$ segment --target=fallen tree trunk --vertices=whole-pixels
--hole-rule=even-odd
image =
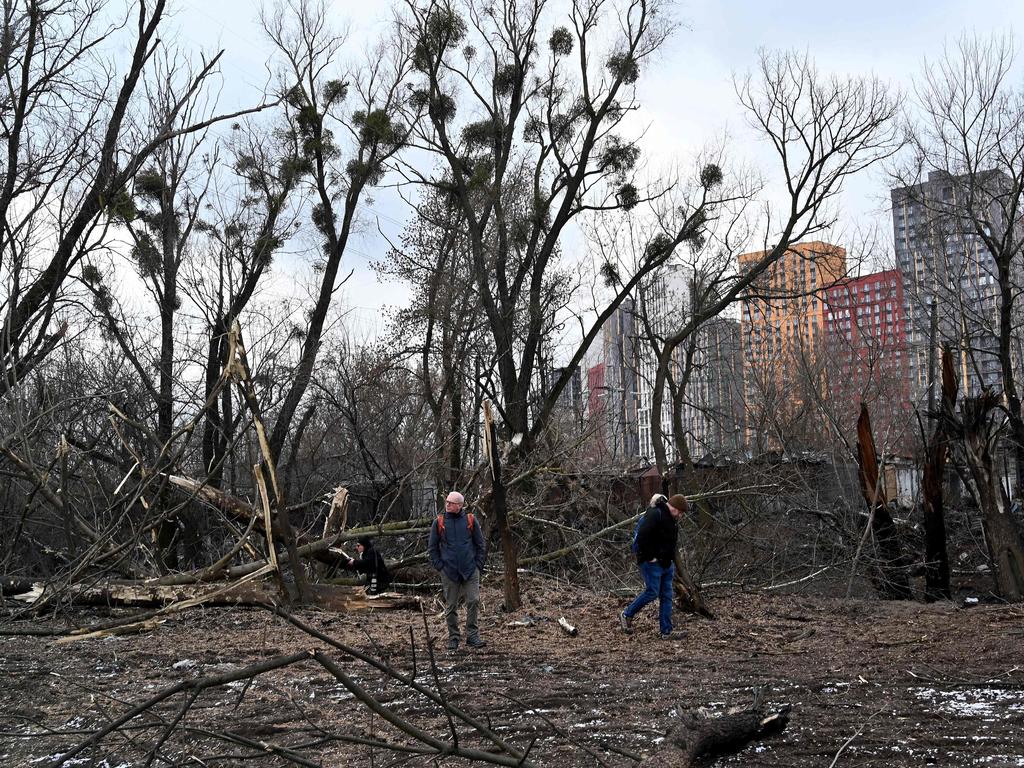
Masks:
[[[240,605],[271,606],[280,604],[282,596],[277,586],[269,582],[214,583],[177,585],[166,585],[143,582],[112,581],[88,586],[76,584],[66,586],[64,597],[70,602],[78,605],[131,606],[170,605],[181,602],[194,602],[215,606],[235,606]],[[386,609],[419,604],[415,596],[391,595],[367,596],[363,587],[321,584],[308,585],[312,592],[313,604],[324,609],[341,612],[372,609]],[[23,591],[14,598],[29,603],[39,598],[47,587],[46,582],[36,582],[31,589]]]
[[[311,557],[328,566],[339,568],[344,567],[348,556],[332,547],[345,542],[355,540],[362,536],[385,537],[428,532],[434,519],[432,516],[354,528],[347,531],[331,533],[320,539],[311,539],[307,536],[296,536],[296,554],[302,558]],[[255,527],[265,534],[266,530],[263,514],[243,499],[188,477],[170,475],[166,477],[171,485],[196,497],[247,525],[255,523]],[[186,573],[172,574],[153,581],[158,584],[183,584],[209,580],[211,575],[208,569],[200,569]],[[266,562],[258,562],[233,567],[213,575],[218,578],[224,576],[230,578],[251,572],[263,566]],[[284,539],[285,533],[278,528],[275,521],[271,525],[274,538]],[[279,560],[287,562],[286,558],[278,555]]]

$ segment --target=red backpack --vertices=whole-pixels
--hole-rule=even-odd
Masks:
[[[445,536],[445,513],[440,513],[437,518],[437,525],[439,536]],[[472,512],[466,513],[467,519],[467,529],[470,534],[472,534],[475,518]]]

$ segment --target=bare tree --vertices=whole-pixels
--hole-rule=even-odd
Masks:
[[[407,355],[420,380],[423,398],[432,416],[434,445],[441,451],[441,460],[435,473],[436,489],[463,487],[463,472],[472,456],[468,456],[475,431],[470,426],[481,407],[480,370],[485,360],[490,368],[493,357],[487,338],[483,311],[474,289],[470,255],[461,212],[446,195],[434,192],[418,206],[416,218],[406,227],[400,244],[393,246],[386,258],[374,266],[384,279],[399,279],[411,286],[412,295],[406,305],[398,309],[394,320],[392,346]]]
[[[558,399],[603,324],[646,273],[665,261],[677,245],[698,236],[713,207],[711,183],[675,223],[672,230],[649,244],[635,274],[624,275],[614,295],[583,335],[569,362],[537,406],[530,407],[547,332],[564,296],[558,271],[563,235],[582,212],[597,211],[612,215],[660,192],[638,190],[633,177],[640,151],[635,138],[629,136],[623,119],[638,108],[636,83],[672,29],[660,0],[631,0],[617,4],[570,2],[562,27],[556,18],[557,8],[543,0],[526,3],[435,0],[423,6],[408,2],[401,33],[414,43],[413,63],[418,76],[411,103],[428,117],[416,127],[415,143],[441,163],[441,172],[431,176],[408,164],[404,170],[410,179],[448,194],[463,216],[472,260],[473,279],[493,342],[498,392],[495,402],[506,439],[515,438],[508,462],[519,463],[545,428]],[[514,541],[504,537],[506,602],[509,609],[519,605]],[[507,510],[498,502],[494,506],[498,528],[506,530]],[[510,196],[511,189],[525,182],[527,194]]]
[[[6,148],[0,174],[0,211],[4,224],[0,237],[0,255],[4,278],[4,321],[0,352],[8,386],[46,357],[66,331],[58,321],[66,279],[89,252],[104,241],[109,220],[102,212],[117,203],[127,183],[149,162],[155,151],[169,140],[201,131],[221,118],[212,116],[192,123],[181,122],[216,67],[219,55],[203,62],[196,72],[183,76],[163,99],[162,120],[138,119],[137,93],[160,44],[158,33],[164,18],[165,0],[137,3],[137,10],[118,21],[115,10],[102,0],[78,3],[26,0],[5,5],[0,36],[4,74],[0,116]],[[123,68],[101,54],[105,46],[127,42],[131,51]]]
[[[938,335],[962,354],[960,373],[965,391],[971,382],[1001,387],[1006,408],[1018,489],[1024,487],[1024,423],[1017,377],[1022,352],[1016,331],[1020,322],[1018,300],[1023,286],[1021,208],[1024,201],[1024,92],[1011,75],[1016,53],[1008,37],[979,38],[965,35],[928,66],[916,85],[917,105],[908,115],[907,128],[912,150],[908,160],[893,171],[893,183],[900,188],[894,202],[907,202],[923,215],[919,221],[901,222],[906,232],[918,241],[917,248],[931,251],[925,260],[908,261],[902,268],[917,281],[916,321],[927,339],[930,302],[937,303]],[[928,375],[929,385],[937,387],[934,369]],[[934,348],[938,340],[929,338],[929,345]],[[967,393],[979,395],[980,386]]]
[[[739,99],[748,111],[755,129],[770,143],[779,159],[787,198],[778,215],[767,204],[762,255],[740,272],[725,271],[704,287],[708,298],[681,329],[666,339],[661,352],[653,395],[652,414],[660,414],[673,352],[708,318],[720,314],[788,251],[793,244],[828,229],[836,221],[833,204],[846,178],[893,154],[900,144],[894,119],[898,104],[877,79],[823,77],[805,55],[764,53],[757,76],[751,75],[738,84]],[[657,465],[664,471],[668,462],[659,418],[651,417]]]
[[[228,331],[249,307],[269,271],[275,256],[297,225],[298,189],[309,167],[296,136],[279,125],[250,122],[235,125],[228,146],[234,179],[222,180],[216,191],[212,212],[203,221],[208,266],[195,268],[188,276],[188,291],[205,316],[209,335],[205,360],[204,400],[208,400],[202,436],[202,463],[209,483],[215,487],[221,486],[228,450],[235,433],[237,416],[230,389],[225,388],[210,402],[228,355]]]
[[[274,460],[279,462],[292,429],[294,417],[310,383],[329,312],[341,275],[342,260],[348,247],[365,194],[382,180],[388,162],[406,143],[410,127],[399,118],[405,99],[402,87],[410,67],[410,55],[403,40],[368,54],[368,61],[360,72],[330,74],[331,61],[339,55],[344,38],[330,30],[323,0],[287,0],[263,17],[263,26],[283,62],[282,79],[288,91],[285,100],[291,135],[301,148],[311,194],[315,201],[309,216],[319,236],[322,255],[318,264],[319,284],[315,288],[291,381],[278,408],[269,443]]]

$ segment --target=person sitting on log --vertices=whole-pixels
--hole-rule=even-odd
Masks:
[[[676,494],[666,500],[661,494],[652,499],[653,504],[644,514],[636,532],[634,550],[646,588],[619,616],[619,623],[624,632],[631,633],[633,616],[647,604],[657,599],[659,603],[660,638],[668,639],[672,632],[672,585],[674,573],[674,560],[678,534],[677,522],[688,510],[688,503],[684,495]]]
[[[391,581],[391,577],[383,558],[373,545],[372,538],[363,535],[357,541],[356,548],[359,559],[348,557],[347,569],[365,574],[366,593],[373,595],[387,591]]]

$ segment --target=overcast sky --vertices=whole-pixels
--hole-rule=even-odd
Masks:
[[[806,0],[698,0],[677,3],[674,13],[681,26],[654,65],[642,74],[640,99],[647,131],[643,147],[650,163],[667,164],[684,157],[726,132],[743,155],[755,164],[770,163],[765,150],[750,135],[731,82],[755,65],[760,48],[807,50],[822,70],[839,74],[874,75],[907,94],[927,58],[932,58],[965,31],[981,35],[1010,33],[1024,27],[1024,3],[1017,0],[940,0],[909,2],[905,0],[865,0],[837,3]],[[269,48],[263,40],[256,15],[257,5],[247,0],[172,0],[178,43],[210,52],[224,47],[222,107],[248,104],[265,83]],[[882,168],[851,183],[842,201],[842,227],[845,232],[878,224],[892,237],[885,204],[889,194]],[[365,259],[382,254],[384,244],[379,235],[366,233],[348,263],[355,271],[345,296],[360,321],[372,325],[380,303],[401,297],[377,285]],[[378,0],[333,0],[330,4],[339,24],[351,24],[351,58],[356,61],[365,42],[383,33],[392,4]],[[390,195],[378,194],[371,207],[384,231],[396,235],[408,211]]]

